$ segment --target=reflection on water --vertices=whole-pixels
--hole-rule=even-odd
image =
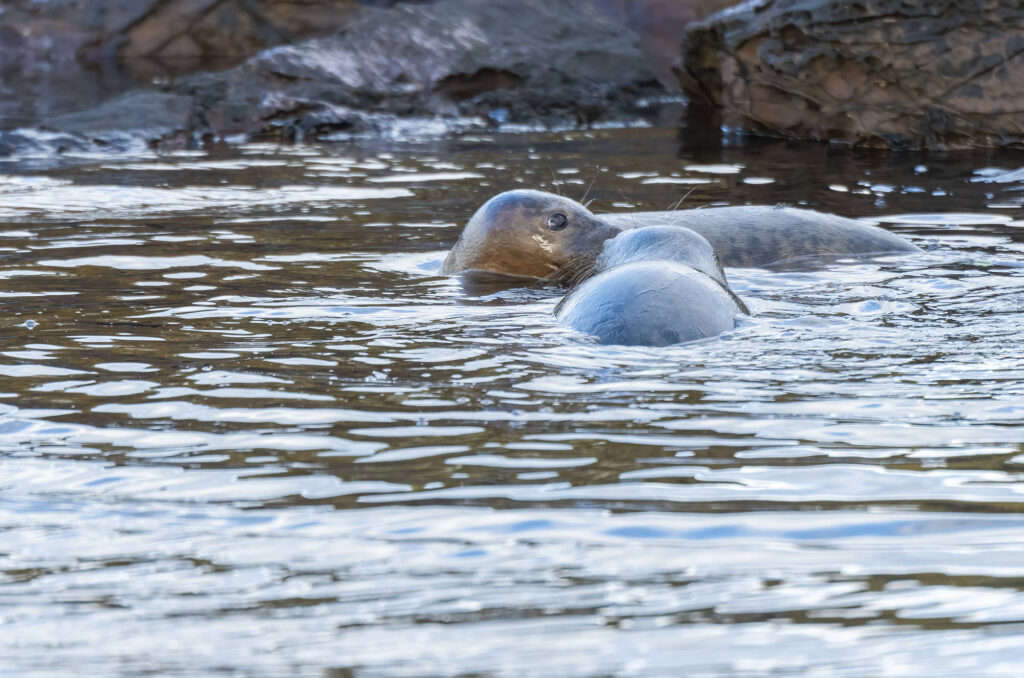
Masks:
[[[71,666],[84,675],[577,676],[1018,676],[1024,656],[1024,482],[1024,360],[1018,346],[1024,299],[1023,176],[1012,156],[859,154],[816,146],[759,145],[677,156],[673,131],[631,130],[483,137],[442,142],[280,148],[255,144],[237,150],[0,163],[0,655],[14,676],[50,676]],[[686,206],[784,202],[881,221],[926,249],[921,255],[835,263],[820,272],[729,270],[730,281],[754,312],[749,322],[717,340],[659,349],[598,346],[553,324],[557,289],[469,287],[435,273],[446,249],[474,208],[496,191],[528,185],[580,197],[591,183],[595,211],[668,209],[689,191]]]

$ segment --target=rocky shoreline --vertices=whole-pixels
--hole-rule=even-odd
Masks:
[[[338,34],[264,49],[230,70],[177,77],[161,87],[131,91],[92,109],[48,117],[32,128],[0,132],[0,154],[8,155],[35,146],[49,146],[58,151],[103,148],[121,149],[142,142],[153,147],[174,148],[227,139],[252,138],[287,140],[387,135],[409,121],[433,121],[433,129],[532,127],[577,127],[609,122],[628,122],[648,114],[671,93],[654,71],[637,34],[587,0],[528,0],[518,3],[493,3],[476,0],[446,0],[442,2],[363,8]]]
[[[0,56],[9,74],[20,67],[67,74],[89,62],[101,70],[120,58],[148,85],[70,112],[40,106],[41,115],[0,131],[0,157],[36,152],[181,148],[242,139],[285,141],[442,134],[467,130],[561,129],[654,120],[665,101],[685,101],[711,111],[715,126],[758,135],[897,149],[1024,147],[1024,96],[1015,85],[1024,72],[1024,38],[1018,36],[1019,8],[956,2],[923,4],[907,0],[753,0],[700,19],[731,0],[526,0],[516,3],[463,0],[412,2],[357,0],[308,0],[301,9],[281,0],[172,0],[144,2],[86,0],[14,1],[0,12]],[[195,70],[215,57],[236,65],[212,73]],[[149,76],[157,62],[176,65],[181,73]]]

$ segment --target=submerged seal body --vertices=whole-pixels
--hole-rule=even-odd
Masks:
[[[603,221],[621,228],[630,228],[658,224],[682,226],[693,230],[708,240],[724,265],[734,267],[761,267],[851,256],[921,251],[918,247],[883,229],[863,222],[817,211],[780,206],[736,206],[682,210],[671,212],[644,212],[600,215]]]
[[[443,264],[441,273],[452,275],[476,271],[535,278],[563,279],[585,264],[594,264],[605,241],[623,230],[649,226],[681,226],[693,230],[710,243],[723,266],[758,267],[783,264],[793,265],[846,256],[920,251],[916,246],[878,227],[854,220],[810,210],[782,207],[760,206],[719,207],[665,212],[619,213],[596,215],[575,201],[542,191],[516,190],[497,195],[476,211]]]
[[[744,303],[729,289],[724,271],[711,245],[698,234],[686,228],[669,226],[654,226],[625,231],[605,243],[592,270],[595,274],[574,288],[556,307],[556,316],[560,324],[595,336],[603,344],[663,346],[715,336],[734,327],[736,316],[748,312]]]

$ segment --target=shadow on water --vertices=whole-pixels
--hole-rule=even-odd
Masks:
[[[984,153],[895,155],[725,136],[722,145],[690,143],[697,135],[656,128],[284,147],[252,144],[234,149],[0,163],[0,627],[0,654],[15,675],[52,675],[67,666],[97,674],[389,676],[826,675],[1017,675],[1024,619],[1022,502],[1024,366],[1018,347],[1024,292],[1019,155]],[[683,206],[781,202],[878,221],[925,248],[919,255],[828,263],[818,272],[729,269],[730,282],[754,312],[749,323],[712,341],[659,349],[598,346],[553,324],[557,289],[439,277],[438,265],[473,209],[499,190],[533,186],[580,198],[590,184],[594,211],[665,210],[689,192]]]

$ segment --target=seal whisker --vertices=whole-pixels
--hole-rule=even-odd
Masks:
[[[582,205],[583,203],[586,208],[590,203],[586,203],[586,199],[597,178],[597,172],[595,168],[595,174],[593,178],[587,188],[583,196],[579,201]]]
[[[630,219],[632,223],[631,227],[623,230],[631,230],[635,229],[639,227],[639,225],[636,218],[635,213],[630,213]],[[631,202],[621,189],[617,190],[624,202]]]
[[[542,279],[549,282],[561,283],[565,281],[570,274],[570,271],[573,265],[573,259],[570,260],[545,276]]]
[[[558,315],[565,304],[570,295],[567,294],[561,298],[553,309],[553,313],[556,317]]]
[[[585,255],[575,255],[564,264],[543,278],[548,281],[557,283],[567,287],[574,288],[597,273],[592,257]]]
[[[576,269],[576,257],[574,257],[545,277],[545,279],[554,282],[564,284],[573,277]]]
[[[670,224],[675,225],[681,220],[681,215],[677,213],[679,207],[698,187],[694,186],[689,190],[676,202],[670,207],[668,211],[670,215]]]
[[[668,211],[672,212],[676,211],[683,202],[696,190],[697,186],[693,186],[690,190],[685,193],[677,202],[672,205]]]

